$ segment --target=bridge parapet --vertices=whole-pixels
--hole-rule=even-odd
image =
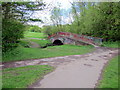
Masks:
[[[63,38],[61,41],[64,43],[66,43],[67,40],[65,39],[69,39],[68,38],[73,40],[82,42],[93,45],[93,44],[96,45],[101,45],[102,44],[102,40],[104,39],[100,38],[94,37],[84,35],[80,35],[72,33],[66,32],[57,32],[57,33],[52,35],[48,37],[52,42],[56,39],[59,38]]]

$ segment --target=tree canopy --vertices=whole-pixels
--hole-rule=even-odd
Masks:
[[[119,19],[120,15],[119,13],[120,11],[120,2],[95,2],[97,3],[93,2],[73,2],[72,4],[71,2],[72,8],[71,13],[73,17],[71,17],[75,20],[71,23],[73,24],[67,25],[68,24],[60,26],[62,27],[61,30],[58,30],[58,27],[56,27],[56,32],[59,31],[70,32],[74,33],[87,35],[91,36],[98,37],[102,38],[107,41],[109,40],[110,41],[115,41],[119,40],[120,36],[119,37],[120,31],[120,26],[119,28],[120,22],[120,17]],[[59,18],[60,16],[59,12],[55,12],[54,14],[55,18]],[[52,32],[55,32],[55,30],[53,29],[49,30]],[[58,20],[59,19],[54,19],[54,22]],[[60,11],[60,7],[59,9],[56,9]],[[53,28],[53,26],[50,27]]]
[[[3,52],[5,52],[14,48],[17,47],[17,40],[23,37],[23,34],[25,30],[24,31],[25,26],[24,23],[26,23],[28,21],[40,21],[41,23],[41,20],[36,18],[37,19],[30,18],[31,14],[32,16],[33,11],[43,10],[43,9],[45,5],[42,1],[40,2],[3,2],[1,3],[2,9],[2,46]]]

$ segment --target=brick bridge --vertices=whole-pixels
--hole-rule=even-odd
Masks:
[[[94,46],[98,46],[102,44],[102,40],[104,39],[100,38],[94,37],[84,35],[80,35],[72,33],[66,32],[58,32],[48,37],[49,41],[50,39],[52,43],[55,44],[59,45],[66,44],[82,45],[85,45],[89,44]]]

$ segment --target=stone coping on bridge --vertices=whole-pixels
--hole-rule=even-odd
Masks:
[[[58,32],[54,34],[52,34],[52,35],[48,37],[48,39],[57,37],[68,38],[69,38],[79,41],[86,43],[92,44],[101,45],[102,44],[102,40],[104,39],[96,37],[95,37],[84,35],[80,35],[68,32]]]

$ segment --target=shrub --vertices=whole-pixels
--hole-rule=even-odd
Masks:
[[[21,23],[12,19],[3,19],[2,24],[2,51],[5,52],[9,50],[13,49],[19,45],[16,43],[17,40],[23,37],[24,27],[25,26]]]

